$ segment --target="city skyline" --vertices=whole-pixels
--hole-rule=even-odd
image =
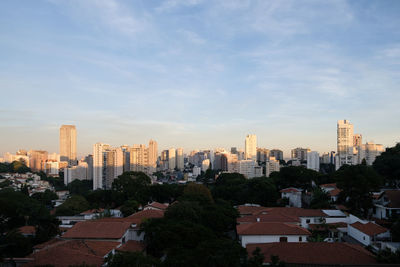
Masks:
[[[400,38],[399,23],[400,3],[396,1],[329,1],[319,2],[275,1],[144,1],[132,3],[125,1],[49,1],[1,1],[0,6],[0,88],[4,102],[0,111],[0,155],[23,148],[59,152],[58,129],[63,124],[75,124],[79,133],[77,142],[78,158],[91,153],[93,144],[99,142],[117,146],[125,144],[146,144],[150,138],[158,141],[159,150],[182,147],[186,151],[222,147],[228,149],[233,146],[244,149],[243,137],[250,133],[257,134],[259,147],[283,149],[286,158],[294,147],[306,147],[321,152],[336,151],[336,120],[347,119],[355,126],[354,133],[362,133],[364,141],[372,141],[388,147],[396,145],[400,131],[398,101],[400,97],[399,82]]]

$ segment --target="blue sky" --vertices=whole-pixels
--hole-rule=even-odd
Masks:
[[[183,146],[185,150],[235,146],[243,148],[246,133],[257,134],[259,147],[283,149],[287,153],[292,148],[300,146],[323,152],[336,149],[336,120],[347,119],[354,123],[355,132],[363,134],[364,140],[392,146],[399,140],[400,128],[400,1],[324,1],[257,1],[235,0],[224,1],[182,0],[159,1],[76,0],[21,1],[5,0],[0,2],[0,87],[1,93],[0,120],[0,155],[7,151],[14,152],[19,148],[44,149],[58,153],[58,130],[61,124],[76,124],[78,132],[78,151],[80,155],[91,152],[94,142],[103,142],[115,145],[145,143],[151,138],[158,141],[160,149]]]

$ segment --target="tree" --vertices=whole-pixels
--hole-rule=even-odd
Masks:
[[[56,215],[59,216],[70,216],[79,214],[84,211],[88,210],[90,207],[88,202],[84,197],[76,195],[74,195],[69,198],[62,204],[56,209]]]
[[[244,191],[243,189],[245,185],[247,180],[242,174],[236,173],[222,173],[217,179],[214,186],[212,188],[212,194],[215,199],[220,198],[229,201],[234,205],[244,204],[247,200],[245,198]]]
[[[312,181],[318,183],[322,175],[320,173],[310,169],[308,169],[303,166],[290,166],[288,167],[281,168],[279,172],[273,172],[270,176],[273,180],[279,189],[290,187],[296,187],[306,189],[312,189]]]
[[[397,187],[397,181],[400,180],[400,143],[397,143],[396,146],[389,148],[379,156],[375,160],[373,164],[373,168],[381,175],[385,178],[388,183],[393,186],[396,185]]]
[[[339,201],[349,207],[352,212],[367,217],[369,209],[373,207],[372,197],[371,192],[379,189],[379,187],[382,183],[382,177],[377,174],[372,167],[364,165],[352,165],[354,166],[344,165],[334,175],[338,188],[343,189],[339,196]]]
[[[90,191],[92,190],[93,186],[93,180],[82,180],[76,179],[67,185],[67,189],[68,189],[71,195],[76,195],[87,196]]]
[[[121,209],[120,209],[124,217],[126,217],[138,211],[139,205],[140,204],[136,201],[132,199],[124,202],[124,203],[121,207]]]
[[[277,189],[273,183],[269,178],[263,177],[248,179],[244,185],[243,192],[243,199],[242,203],[246,202],[258,204],[264,206],[275,206],[279,197]]]
[[[107,261],[107,266],[112,267],[153,267],[160,266],[160,261],[153,257],[144,255],[143,253],[139,252],[117,252],[109,257],[106,261]]]
[[[194,183],[189,183],[184,189],[182,199],[199,201],[202,202],[213,203],[213,198],[209,189],[203,185]]]
[[[252,257],[248,260],[247,267],[262,267],[265,258],[263,254],[262,255],[261,250],[259,247],[255,247],[257,248],[252,252]]]
[[[146,204],[149,200],[150,196],[149,187],[151,184],[151,180],[145,173],[141,172],[126,172],[116,178],[112,185],[112,189],[123,194],[126,201],[131,198],[136,200],[142,204]]]
[[[312,199],[311,198],[310,208],[315,209],[327,209],[331,207],[330,202],[330,198],[329,194],[318,187],[316,187],[313,192]]]
[[[32,194],[32,198],[37,200],[46,206],[52,207],[52,200],[54,200],[58,199],[58,198],[57,194],[52,191],[51,191],[48,189],[46,189],[45,192],[39,192]]]

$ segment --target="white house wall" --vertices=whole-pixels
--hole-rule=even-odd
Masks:
[[[273,235],[275,236],[269,235],[242,235],[244,236],[240,236],[242,247],[246,247],[247,244],[262,243],[267,243],[280,242],[280,238],[283,237],[287,237],[287,242],[299,242],[299,237],[302,237],[302,242],[307,242],[307,235]]]

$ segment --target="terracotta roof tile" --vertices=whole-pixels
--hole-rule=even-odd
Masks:
[[[145,206],[145,210],[147,206],[148,207],[152,207],[162,210],[166,210],[168,207],[169,206],[158,202],[153,202]]]
[[[301,192],[301,190],[294,188],[288,188],[280,190],[281,193],[297,192]]]
[[[252,223],[237,225],[237,231],[238,235],[310,235],[310,232],[308,230],[296,225],[284,223],[268,222],[255,222],[257,223]]]
[[[145,246],[143,242],[136,241],[132,240],[130,240],[124,244],[120,247],[116,249],[117,251],[134,252],[140,252],[144,250],[145,248]]]
[[[271,213],[278,213],[283,214],[288,216],[307,217],[327,217],[327,215],[320,209],[306,209],[294,207],[271,207],[273,208],[268,208],[267,212]]]
[[[30,235],[35,235],[36,231],[35,227],[33,226],[23,226],[19,228],[18,229],[21,234]]]
[[[316,242],[304,243],[292,243],[276,243],[254,244],[248,244],[246,248],[250,256],[253,251],[258,247],[261,249],[261,253],[265,256],[264,262],[268,264],[272,255],[277,255],[281,261],[292,264],[328,264],[333,265],[350,264],[359,265],[372,264],[376,263],[375,257],[368,251],[359,245],[344,243],[320,243]]]
[[[145,210],[138,212],[137,212],[123,219],[128,219],[126,218],[133,219],[140,219],[140,220],[152,218],[162,218],[164,215],[164,211],[148,209],[149,210]]]
[[[122,237],[132,224],[130,222],[122,221],[108,221],[96,220],[94,221],[88,221],[78,222],[61,237],[66,238],[70,238],[75,239],[79,238],[90,239],[118,239]]]
[[[277,222],[294,223],[298,223],[300,222],[299,218],[295,216],[291,216],[283,214],[273,214],[267,213],[269,214],[264,214],[260,213],[260,214],[244,216],[244,217],[237,218],[237,222],[240,223],[246,223],[257,222],[257,218],[261,222]]]
[[[56,243],[52,246],[43,249],[30,255],[29,258],[34,258],[34,260],[23,266],[53,265],[59,267],[67,267],[71,265],[79,265],[83,263],[90,265],[101,266],[104,261],[104,257],[117,246],[120,244],[118,242],[102,241],[94,241],[72,240],[67,240]]]
[[[266,208],[268,207],[258,206],[251,206],[241,205],[237,208],[238,210],[240,215],[248,215],[255,214],[253,213],[260,211],[268,209]]]
[[[336,183],[331,183],[329,184],[321,184],[320,187],[326,187],[337,188],[337,187]]]
[[[104,212],[104,209],[100,208],[102,209],[93,209],[87,210],[81,213],[83,215],[93,214],[96,213],[100,213]]]
[[[342,190],[341,190],[337,188],[334,189],[328,192],[330,196],[338,196]]]
[[[349,225],[356,229],[370,236],[372,236],[387,232],[389,230],[381,226],[371,222],[364,224],[360,222],[356,222],[352,224]]]

